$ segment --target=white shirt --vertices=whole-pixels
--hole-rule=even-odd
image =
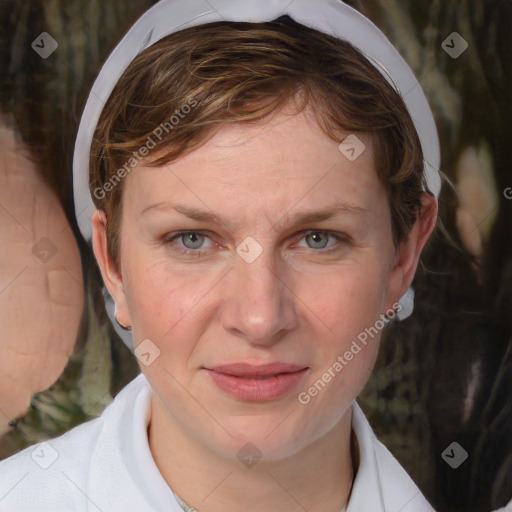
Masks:
[[[496,510],[493,512],[511,512],[512,510],[512,499],[505,507]]]
[[[51,512],[92,511],[113,512],[183,512],[177,500],[155,464],[148,444],[147,431],[151,411],[150,402],[151,388],[144,375],[140,374],[118,393],[114,401],[106,407],[101,416],[76,427],[60,437],[31,446],[0,462],[0,512]],[[378,441],[358,404],[354,401],[352,427],[358,439],[360,454],[359,466],[346,512],[430,512],[434,511],[405,471],[382,443]]]

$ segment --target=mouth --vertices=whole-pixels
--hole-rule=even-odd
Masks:
[[[278,398],[291,391],[303,378],[310,368],[300,365],[295,365],[284,363],[273,363],[262,365],[253,365],[246,363],[235,363],[204,368],[218,388],[232,397],[247,401],[266,401]]]

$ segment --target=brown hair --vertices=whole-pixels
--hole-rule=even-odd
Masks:
[[[91,147],[90,188],[95,205],[106,213],[108,247],[115,264],[119,264],[118,239],[121,215],[122,178],[142,159],[145,165],[161,166],[186,155],[206,142],[226,123],[258,122],[298,98],[297,113],[310,105],[321,129],[333,140],[341,142],[348,133],[367,133],[370,139],[377,174],[387,193],[391,211],[392,233],[395,246],[406,239],[417,215],[424,181],[422,149],[413,122],[402,99],[375,67],[350,43],[297,23],[287,16],[268,23],[216,22],[186,29],[167,36],[140,53],[128,67],[116,85],[101,114]],[[156,140],[160,149],[150,159],[148,149],[154,146]]]

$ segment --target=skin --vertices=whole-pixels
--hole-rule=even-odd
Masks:
[[[26,413],[33,394],[47,389],[59,378],[73,351],[83,307],[83,289],[81,261],[77,244],[57,195],[43,180],[27,149],[12,130],[0,119],[0,332],[0,435],[10,430],[7,422]]]
[[[380,335],[373,338],[309,404],[301,406],[296,396],[311,386],[346,351],[357,334],[370,326],[404,294],[412,281],[420,253],[435,225],[438,204],[429,194],[422,195],[423,213],[399,251],[392,244],[390,212],[384,190],[375,173],[369,140],[360,135],[367,148],[353,163],[340,153],[338,145],[321,131],[308,110],[296,114],[283,110],[266,123],[224,126],[207,144],[169,166],[134,169],[124,182],[120,269],[115,268],[107,250],[105,213],[98,211],[93,216],[94,250],[106,284],[118,306],[118,322],[132,327],[136,346],[148,337],[162,353],[150,366],[140,366],[153,388],[149,443],[156,465],[171,488],[193,508],[214,512],[280,510],[337,511],[345,504],[353,479],[350,451],[351,404],[366,383],[376,359]],[[234,399],[214,385],[205,367],[241,361],[257,364],[278,361],[299,364],[309,369],[297,387],[282,397],[264,403]],[[328,220],[298,225],[291,218],[299,212],[320,210],[342,204],[358,205],[364,212],[343,212]],[[227,219],[221,224],[191,220],[167,206],[143,211],[151,205],[168,202],[211,211]],[[235,250],[250,235],[264,251],[253,263],[247,263]],[[263,453],[262,459],[250,468],[241,463],[236,454],[249,441]],[[185,230],[205,230],[207,237],[197,239],[164,237]],[[307,237],[303,230],[324,231],[351,237],[346,241],[320,234]],[[181,256],[176,249],[202,250],[203,256]]]

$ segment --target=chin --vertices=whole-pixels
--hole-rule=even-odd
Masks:
[[[231,454],[235,453],[239,456],[243,456],[244,452],[260,452],[265,460],[276,460],[283,459],[299,451],[305,445],[306,433],[303,426],[294,425],[286,414],[281,414],[261,416],[246,416],[234,418],[230,421],[220,422],[232,436],[225,434],[219,443]]]

